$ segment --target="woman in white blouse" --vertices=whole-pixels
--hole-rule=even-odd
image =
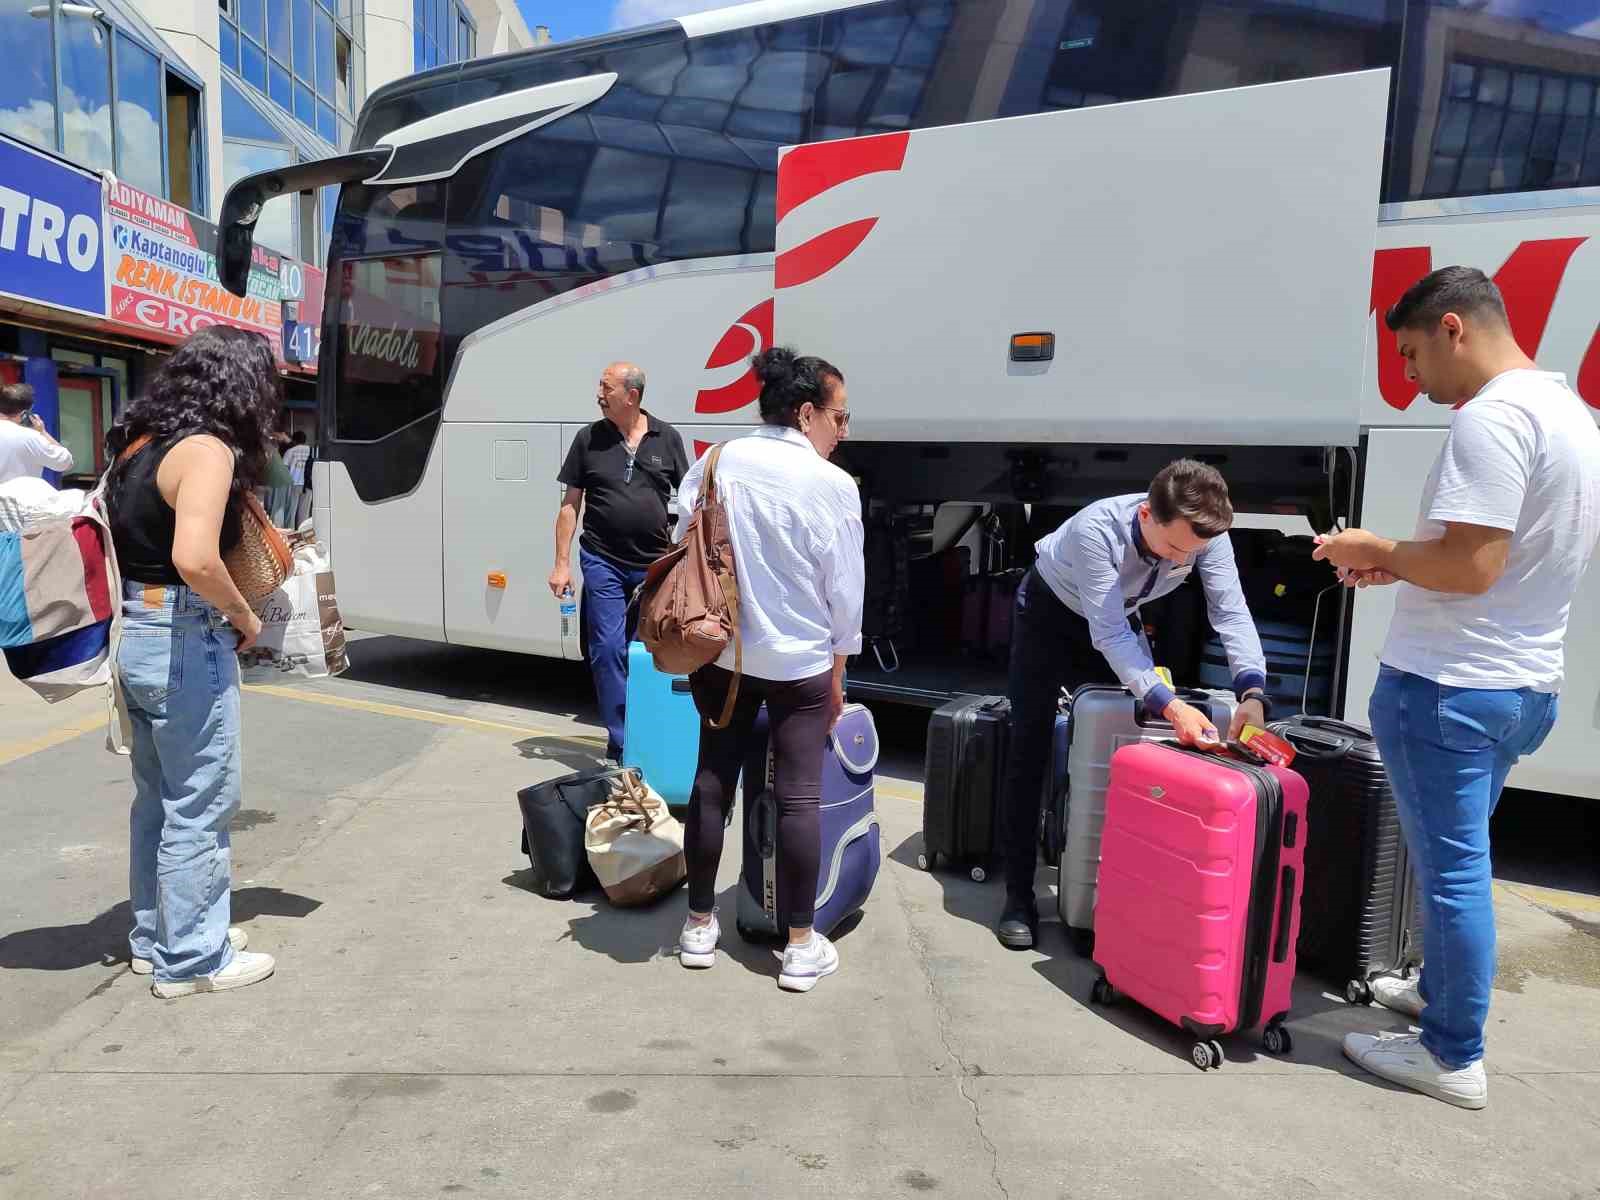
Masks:
[[[860,650],[864,578],[860,497],[852,477],[827,461],[849,428],[848,398],[842,371],[823,360],[776,347],[752,360],[762,384],[759,406],[764,425],[725,446],[717,466],[716,487],[727,512],[739,587],[743,674],[733,717],[725,729],[702,728],[698,767],[686,832],[690,911],[680,936],[679,959],[687,967],[712,967],[720,931],[714,908],[714,888],[728,812],[761,704],[767,705],[775,763],[775,790],[779,816],[778,910],[790,928],[778,985],[802,993],[839,968],[837,950],[812,927],[820,857],[819,800],[823,749],[844,705],[843,680],[846,658]],[[690,681],[701,712],[721,710],[731,681],[732,649],[717,662],[695,673]],[[696,504],[706,459],[702,456],[679,485],[680,512],[690,513]]]

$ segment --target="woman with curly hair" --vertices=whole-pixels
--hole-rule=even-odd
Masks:
[[[130,820],[131,956],[134,973],[154,975],[152,992],[163,999],[248,986],[272,975],[275,960],[267,954],[245,952],[245,931],[230,927],[230,823],[241,802],[241,761],[238,650],[252,646],[262,625],[228,574],[222,557],[241,540],[241,500],[262,478],[272,430],[281,404],[281,386],[271,350],[260,334],[217,326],[196,333],[178,347],[107,437],[108,454],[115,457],[106,493],[110,523],[123,580],[121,639],[115,662],[131,718],[134,795]]]

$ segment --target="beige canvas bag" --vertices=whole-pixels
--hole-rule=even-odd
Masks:
[[[588,810],[585,828],[585,846],[589,863],[612,904],[628,906],[648,903],[679,885],[686,877],[683,825],[670,814],[663,798],[647,785],[638,770],[625,770],[615,777],[609,799]]]

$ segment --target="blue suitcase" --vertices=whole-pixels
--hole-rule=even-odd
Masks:
[[[622,765],[639,768],[648,784],[674,809],[688,806],[697,768],[701,719],[692,697],[687,676],[666,675],[656,669],[651,654],[640,641],[630,644],[629,652]]]
[[[870,711],[861,705],[847,704],[832,737],[818,749],[823,756],[820,813],[821,849],[814,928],[826,935],[865,904],[881,865],[880,829],[875,811],[873,773],[878,756],[878,738]],[[788,922],[777,913],[778,822],[776,801],[772,789],[773,759],[769,751],[766,710],[763,706],[757,720],[755,743],[743,769],[744,849],[736,917],[737,930],[746,941],[765,941],[786,933]]]

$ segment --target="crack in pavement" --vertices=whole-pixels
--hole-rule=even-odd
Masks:
[[[1005,1200],[1010,1200],[1010,1194],[1000,1175],[998,1149],[985,1129],[978,1099],[969,1091],[968,1082],[974,1073],[955,1048],[950,1035],[951,1021],[948,1006],[936,982],[929,955],[926,936],[915,923],[898,870],[888,870],[894,881],[897,900],[906,924],[909,945],[913,956],[926,981],[929,996],[933,1003],[939,1038],[948,1057],[957,1067],[957,1091],[972,1110],[974,1127],[981,1142],[988,1152],[992,1179],[997,1190]]]

